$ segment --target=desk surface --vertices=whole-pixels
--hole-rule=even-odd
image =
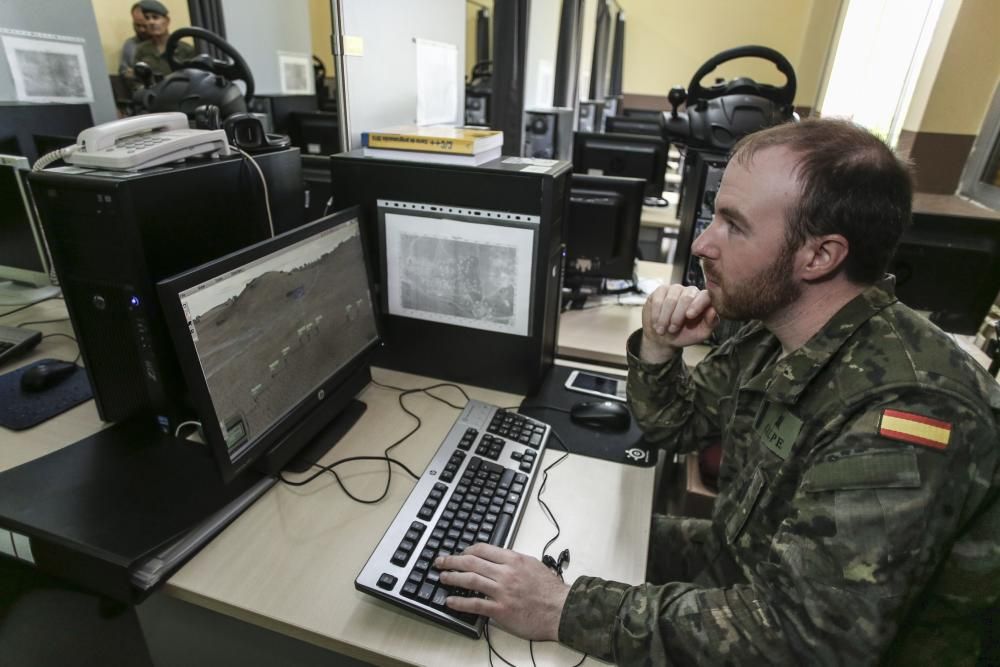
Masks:
[[[323,476],[303,488],[276,485],[166,583],[163,592],[222,613],[341,653],[379,664],[464,665],[488,663],[485,641],[474,641],[419,619],[355,590],[353,581],[413,486],[411,479],[395,470],[385,499],[374,505],[361,505],[348,499],[331,476]],[[563,533],[550,552],[569,547],[573,555],[566,579],[588,573],[635,584],[643,581],[655,471],[570,455],[550,472],[544,497],[559,522]],[[377,454],[416,425],[397,405],[397,392],[370,385],[359,395],[369,409],[339,444],[326,455],[324,463],[354,455]],[[6,469],[58,449],[103,427],[91,401],[21,434],[4,432],[0,469]],[[403,400],[423,421],[422,427],[392,453],[415,471],[422,471],[459,412],[420,394]],[[541,481],[537,482],[513,548],[536,556],[555,531],[536,503]],[[385,466],[371,461],[343,465],[340,475],[353,494],[369,498],[379,496],[387,480]],[[65,338],[44,339],[32,354],[0,369],[4,373],[40,357],[75,357],[75,345]],[[490,637],[500,652],[518,665],[530,662],[527,643],[495,629]],[[536,645],[534,651],[537,664],[574,665],[579,655],[554,643]],[[45,303],[6,319],[4,323],[55,318],[66,313],[61,301]],[[372,369],[376,381],[403,387],[428,386],[432,380],[382,369]],[[517,405],[519,396],[466,386],[469,396],[504,406]],[[440,394],[460,403],[462,397],[453,389],[442,389]],[[36,327],[48,331],[68,331],[66,323]],[[545,457],[546,466],[562,454],[552,450]]]
[[[563,358],[608,365],[621,368],[627,366],[625,347],[628,336],[641,327],[642,306],[636,305],[626,305],[611,304],[562,312],[558,332],[557,355]],[[637,261],[637,277],[656,279],[669,283],[673,265],[659,262]],[[684,360],[690,365],[696,364],[709,352],[708,346],[691,346],[684,351]]]

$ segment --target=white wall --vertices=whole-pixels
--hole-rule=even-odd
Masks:
[[[104,60],[96,19],[91,3],[78,0],[0,0],[0,29],[13,30],[80,38],[84,40],[84,51],[94,100],[91,104],[91,112],[95,123],[101,123],[118,118]],[[15,85],[4,50],[0,47],[0,101],[16,101]]]
[[[312,57],[312,36],[310,26],[310,14],[308,0],[222,0],[223,13],[226,30],[226,38],[246,60],[254,78],[256,94],[265,95],[281,95],[281,85],[278,56],[279,51],[304,54]],[[311,64],[308,75],[312,78]]]
[[[389,126],[414,123],[416,118],[416,38],[451,44],[457,46],[457,59],[454,74],[458,89],[455,118],[461,121],[464,108],[465,18],[465,1],[457,0],[343,0],[345,34],[363,40],[363,56],[345,56],[351,130],[351,148],[360,147],[360,133]]]
[[[534,1],[530,6],[528,29],[528,41],[526,51],[526,64],[524,98],[525,108],[551,107],[553,101],[554,77],[562,2],[555,0]]]

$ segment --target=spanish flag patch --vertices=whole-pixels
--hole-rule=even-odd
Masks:
[[[884,409],[881,414],[878,431],[881,436],[888,438],[930,447],[941,450],[946,449],[949,442],[952,424],[911,413],[889,409]]]

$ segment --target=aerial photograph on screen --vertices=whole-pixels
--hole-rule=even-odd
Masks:
[[[308,395],[377,336],[357,223],[347,223],[208,283],[185,291],[181,296],[214,407],[234,461],[241,454],[241,450]]]
[[[515,264],[517,249],[509,246],[489,245],[458,240],[403,234],[401,240],[403,261],[400,285],[402,304],[405,308],[473,319],[508,326],[513,323],[515,286],[511,269]]]
[[[533,230],[457,220],[438,214],[435,218],[393,212],[385,214],[386,290],[389,314],[506,333],[527,335],[531,299]]]

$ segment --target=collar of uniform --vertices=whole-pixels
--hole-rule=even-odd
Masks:
[[[773,401],[788,404],[794,403],[804,389],[858,328],[879,312],[896,301],[894,293],[894,276],[888,274],[879,281],[866,289],[834,315],[823,328],[804,345],[777,362],[772,376],[765,388],[766,395]]]

